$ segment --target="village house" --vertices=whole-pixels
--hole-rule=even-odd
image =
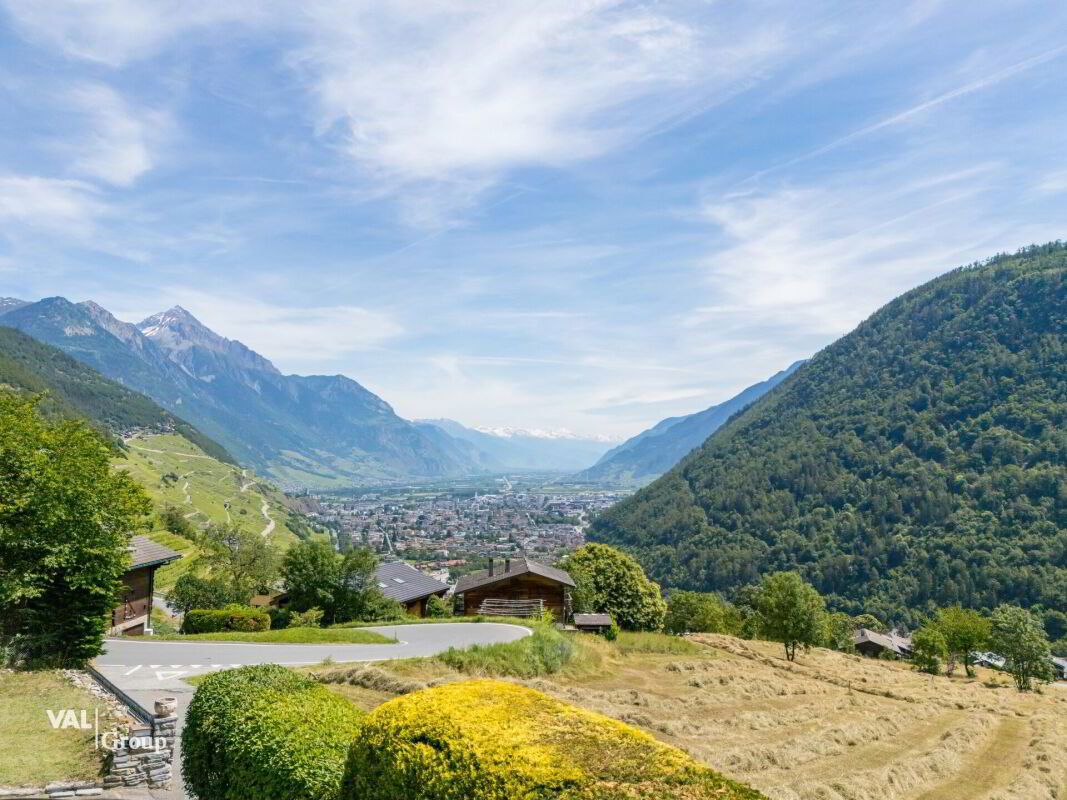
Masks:
[[[896,631],[882,633],[865,628],[860,628],[855,631],[854,638],[855,649],[860,654],[868,657],[877,658],[888,652],[898,658],[910,658],[912,654],[911,638]]]
[[[401,604],[408,615],[424,618],[428,601],[431,596],[443,597],[449,590],[448,584],[427,575],[403,561],[393,561],[380,563],[376,570],[374,579],[377,586],[387,598],[394,600]],[[279,589],[252,598],[251,605],[259,607],[287,608],[289,601],[288,592]]]
[[[430,597],[435,596],[442,597],[450,589],[447,584],[423,573],[403,561],[381,563],[376,572],[376,583],[385,596],[402,604],[406,613],[412,616],[425,617],[427,605]]]
[[[545,610],[550,610],[557,621],[564,622],[570,615],[570,591],[576,585],[567,572],[521,556],[516,558],[505,558],[500,566],[491,557],[488,569],[461,577],[454,591],[459,600],[460,613],[466,616],[484,615],[537,617]]]
[[[121,601],[112,611],[108,635],[141,635],[151,632],[151,614],[154,590],[154,575],[157,568],[181,558],[180,554],[142,535],[132,537],[129,548],[132,563],[122,578],[123,587],[120,593]]]

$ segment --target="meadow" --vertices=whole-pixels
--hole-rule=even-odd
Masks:
[[[557,672],[518,681],[566,701],[638,726],[661,740],[685,750],[704,763],[779,800],[1061,800],[1067,796],[1067,684],[1044,686],[1039,694],[1018,694],[1005,674],[980,669],[977,679],[934,677],[915,672],[907,664],[872,660],[821,649],[800,654],[794,663],[786,662],[779,644],[709,635],[683,640],[652,635],[624,636],[616,643],[579,635],[573,658]],[[441,659],[349,667],[327,665],[314,670],[335,689],[366,709],[418,688],[471,677],[472,663],[457,663],[463,673]]]

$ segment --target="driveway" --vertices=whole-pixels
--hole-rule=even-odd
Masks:
[[[183,678],[245,665],[272,663],[288,666],[316,665],[328,657],[335,662],[365,662],[431,656],[453,647],[510,642],[531,634],[528,629],[515,625],[495,623],[445,623],[387,626],[366,628],[397,640],[396,644],[265,644],[207,641],[190,642],[143,639],[106,639],[104,652],[93,665],[114,684],[151,711],[155,700],[165,696],[177,697],[178,702],[179,729],[194,689]],[[184,798],[184,792],[179,787],[168,793],[153,793],[153,798]],[[176,747],[175,758],[175,774],[180,774],[180,757]]]

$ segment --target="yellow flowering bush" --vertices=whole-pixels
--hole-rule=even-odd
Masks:
[[[341,792],[341,800],[665,800],[755,800],[763,795],[726,779],[691,759],[688,755],[618,721],[564,703],[534,690],[501,681],[479,680],[445,685],[400,697],[382,705],[366,717],[352,745]]]

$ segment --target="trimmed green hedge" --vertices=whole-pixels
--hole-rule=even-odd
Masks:
[[[365,715],[355,705],[318,683],[277,665],[258,665],[215,673],[201,683],[188,709],[182,740],[182,771],[187,791],[199,800],[332,800],[338,796],[348,750]]]
[[[693,760],[690,756],[618,721],[567,704],[528,688],[499,681],[477,680],[423,690],[387,702],[367,716],[349,754],[341,796],[342,800],[657,800],[762,800],[763,794],[729,780]]]
[[[271,618],[268,613],[251,607],[238,605],[229,605],[222,609],[194,609],[187,612],[183,620],[182,634],[212,633],[226,631],[257,632],[271,630]]]

